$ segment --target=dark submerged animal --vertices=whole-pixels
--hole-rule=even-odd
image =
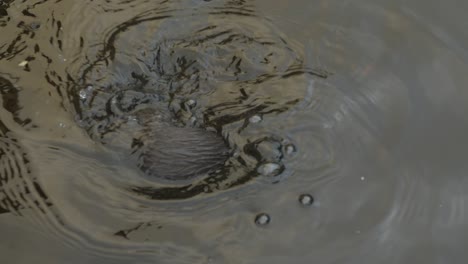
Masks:
[[[178,122],[171,113],[166,103],[153,94],[146,94],[138,92],[138,88],[121,91],[109,99],[105,98],[113,94],[98,92],[88,98],[92,104],[102,99],[107,100],[104,117],[97,112],[86,112],[92,123],[98,122],[87,128],[92,137],[113,148],[117,148],[125,152],[131,151],[132,156],[136,157],[138,166],[147,175],[161,179],[173,181],[189,180],[201,175],[205,175],[221,167],[228,157],[228,149],[222,137],[201,127],[190,127]]]
[[[160,178],[173,181],[182,180],[188,180],[200,175],[204,175],[221,167],[228,157],[228,149],[222,138],[214,132],[207,131],[201,128],[183,127],[179,127],[172,124],[169,118],[161,118],[164,114],[154,111],[142,111],[136,114],[136,119],[144,124],[144,128],[137,144],[141,153],[138,165],[146,174]]]

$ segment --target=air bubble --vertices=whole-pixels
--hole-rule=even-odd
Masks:
[[[255,223],[259,226],[264,226],[270,223],[271,221],[271,216],[265,213],[261,213],[257,215],[255,219]]]
[[[87,98],[89,94],[93,89],[93,86],[89,85],[84,89],[80,90],[79,95],[80,99],[84,100],[87,99]]]
[[[262,117],[258,115],[255,115],[251,117],[250,116],[249,121],[251,123],[258,123],[262,121]]]
[[[196,106],[197,102],[195,100],[191,99],[187,101],[186,104],[188,107],[192,108]]]
[[[275,163],[266,163],[262,165],[257,169],[257,172],[265,176],[272,176],[277,175],[280,171],[281,167],[279,164]]]
[[[295,153],[296,152],[296,148],[295,145],[291,144],[289,144],[284,147],[285,151],[286,156],[287,155],[291,155]]]
[[[299,196],[299,202],[302,204],[300,205],[308,206],[313,204],[314,200],[313,196],[309,194],[303,194]]]
[[[40,23],[38,22],[33,22],[29,24],[29,28],[32,30],[36,30],[40,28]]]
[[[84,90],[80,90],[79,95],[80,99],[85,100],[87,97],[87,92]]]

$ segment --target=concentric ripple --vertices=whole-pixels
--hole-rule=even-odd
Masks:
[[[119,146],[124,152],[136,154],[145,174],[174,174],[170,168],[174,166],[190,168],[190,164],[178,165],[169,159],[180,158],[170,152],[157,154],[150,160],[142,147],[159,153],[170,147],[170,143],[177,145],[177,140],[161,135],[148,135],[151,126],[158,126],[163,134],[179,133],[173,127],[191,127],[207,131],[202,133],[215,133],[225,141],[231,151],[231,155],[218,170],[211,170],[208,175],[195,182],[176,187],[134,186],[131,190],[152,199],[162,200],[187,198],[204,193],[210,193],[241,185],[259,176],[277,176],[284,170],[282,150],[287,138],[272,131],[267,133],[253,134],[245,131],[257,126],[250,121],[256,117],[269,119],[289,110],[303,99],[313,78],[327,78],[327,72],[306,68],[301,50],[296,45],[288,43],[285,36],[266,20],[258,17],[249,5],[205,3],[191,8],[181,8],[174,10],[163,6],[142,13],[115,26],[110,30],[91,62],[75,68],[82,74],[69,89],[68,93],[75,107],[79,124],[86,129],[93,138],[111,147]],[[203,145],[193,150],[206,159],[214,159],[209,149],[203,154]],[[147,146],[148,136],[153,136],[158,147]],[[186,155],[187,160],[194,159],[195,164],[202,161]],[[149,111],[142,120],[141,111]],[[195,102],[195,106],[188,106],[189,101]],[[181,143],[178,151],[185,151]],[[148,124],[148,114],[152,121]],[[217,143],[208,144],[211,148]],[[188,130],[180,133],[192,133]]]
[[[2,132],[0,136],[0,162],[2,170],[0,176],[1,181],[0,182],[1,200],[0,213],[11,212],[21,214],[21,210],[33,207],[38,209],[44,212],[44,207],[50,205],[48,198],[38,183],[33,179],[28,179],[30,172],[28,165],[29,162],[24,151],[22,149],[18,144],[16,139],[5,136],[8,131],[4,124],[0,123],[0,127]]]
[[[460,1],[426,1],[186,0],[0,0],[0,236],[0,262],[11,263],[234,263],[465,263],[468,226],[467,164],[468,100],[466,5]]]
[[[0,186],[1,198],[0,213],[5,213],[9,212],[21,215],[21,211],[25,209],[30,209],[37,210],[43,213],[47,213],[47,207],[51,205],[48,197],[41,186],[33,175],[30,165],[30,161],[27,154],[12,131],[8,128],[6,124],[0,120]],[[12,116],[13,121],[19,125],[27,127],[31,120],[29,119],[23,120],[19,115],[20,106],[18,104],[18,91],[9,80],[0,76],[0,101],[3,105],[3,109],[8,111]]]

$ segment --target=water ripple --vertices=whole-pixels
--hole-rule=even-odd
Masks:
[[[273,3],[259,0],[199,0],[11,1],[0,2],[0,210],[2,225],[15,224],[15,247],[35,257],[24,238],[46,239],[64,249],[73,263],[240,263],[268,263],[280,261],[295,263],[383,263],[432,262],[456,263],[466,258],[464,247],[467,213],[465,168],[466,100],[466,67],[462,23],[443,23],[443,13],[451,4],[450,0],[434,14],[429,3],[352,2],[330,1]],[[19,250],[0,243],[0,252],[7,257]],[[307,206],[297,201],[304,193],[315,199]],[[258,215],[269,216],[264,225],[255,224]],[[169,176],[151,167],[160,163]],[[63,263],[64,255],[50,257]]]

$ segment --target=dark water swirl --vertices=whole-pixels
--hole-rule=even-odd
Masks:
[[[73,81],[68,93],[78,115],[78,122],[96,139],[107,145],[120,147],[137,155],[136,161],[147,176],[168,179],[189,179],[208,172],[208,176],[196,182],[177,187],[138,186],[132,187],[133,191],[153,199],[179,199],[226,189],[243,184],[261,175],[262,171],[272,167],[275,174],[280,174],[284,169],[282,158],[287,139],[273,131],[256,135],[245,135],[244,130],[251,126],[249,120],[271,118],[292,108],[303,98],[313,77],[326,78],[327,72],[306,68],[300,50],[286,41],[285,36],[264,19],[258,17],[251,6],[242,2],[203,3],[193,6],[178,5],[178,9],[171,9],[173,4],[161,3],[154,8],[122,22],[106,33],[104,41],[95,48],[95,58],[76,68],[81,77]],[[230,157],[223,157],[229,148]],[[300,84],[288,79],[302,80]],[[227,148],[223,147],[222,138]]]

